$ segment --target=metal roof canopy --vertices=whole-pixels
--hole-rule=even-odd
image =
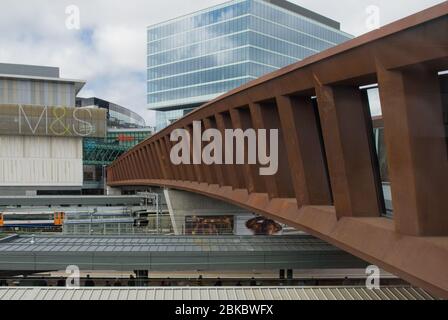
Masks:
[[[0,240],[0,270],[40,271],[55,270],[65,270],[68,265],[76,265],[82,270],[112,270],[116,271],[127,270],[173,271],[198,270],[256,270],[330,268],[365,268],[367,263],[325,242],[310,236],[148,236],[22,236],[14,235]]]
[[[78,219],[68,220],[64,221],[64,225],[82,225],[103,224],[133,224],[135,220],[132,218],[95,218],[91,219]]]
[[[0,300],[49,300],[53,301],[66,300],[204,300],[217,301],[240,300],[363,300],[434,300],[436,299],[421,289],[410,287],[383,287],[377,290],[369,290],[363,287],[245,287],[187,287],[165,288],[159,287],[155,288],[82,288],[78,289],[56,288],[31,288],[21,287],[19,288],[0,288]]]
[[[91,205],[97,205],[101,206],[110,205],[133,205],[138,204],[145,199],[145,196],[134,195],[136,196],[0,196],[0,207],[15,206],[19,205],[22,206],[54,206],[69,205],[76,206],[80,205],[84,206]]]

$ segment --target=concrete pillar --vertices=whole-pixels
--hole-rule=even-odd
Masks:
[[[164,191],[164,193],[165,199],[170,216],[172,225],[175,235],[181,235],[181,230],[179,230],[176,219],[175,214],[171,200],[169,189],[165,188]]]
[[[172,224],[176,235],[182,235],[185,231],[185,220],[187,216],[199,216],[203,215],[208,216],[228,216],[234,216],[234,224],[238,222],[236,216],[242,215],[247,216],[251,215],[248,211],[227,203],[201,195],[188,192],[168,189],[164,189],[164,195],[171,218]]]
[[[109,196],[119,196],[123,193],[121,193],[121,189],[118,188],[114,188],[107,186],[106,193]]]
[[[136,275],[135,284],[135,286],[140,287],[142,287],[147,286],[148,282],[149,275],[149,271],[147,270],[138,270],[134,271]]]

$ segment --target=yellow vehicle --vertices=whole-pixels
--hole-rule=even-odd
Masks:
[[[65,216],[65,212],[2,212],[0,215],[0,228],[8,228],[31,229],[49,229],[62,226],[64,222]]]

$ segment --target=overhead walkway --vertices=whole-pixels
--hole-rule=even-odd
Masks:
[[[217,301],[240,300],[362,300],[433,300],[435,299],[424,290],[410,287],[384,287],[378,290],[371,290],[361,287],[262,287],[258,288],[250,287],[240,287],[234,288],[230,287],[212,288],[207,287],[195,288],[188,287],[166,288],[86,288],[77,289],[57,288],[23,288],[0,288],[0,300],[47,300],[51,301],[68,300],[204,300]]]
[[[227,202],[263,216],[307,232],[386,270],[417,286],[425,288],[435,294],[448,298],[448,200],[448,175],[445,113],[447,107],[446,88],[442,85],[448,69],[448,0],[437,5],[363,35],[264,76],[233,90],[202,106],[122,155],[108,168],[107,183],[110,188],[156,186],[196,193]],[[234,163],[236,152],[247,153],[247,139],[240,140],[230,161],[215,161],[209,165],[196,159],[194,152],[179,166],[169,160],[175,144],[171,143],[170,136],[176,129],[191,129],[199,136],[210,128],[222,133],[228,130],[278,130],[277,148],[281,156],[271,168],[273,175],[262,175],[260,171],[266,164]],[[377,153],[373,139],[367,88],[378,85],[384,124],[384,143],[387,147],[387,156],[381,164],[389,170],[390,194],[386,196],[393,200],[393,220],[384,208],[384,197]],[[260,139],[249,139],[255,145]],[[207,146],[216,146],[215,141]]]
[[[84,165],[108,165],[110,164],[121,155],[127,151],[130,147],[125,146],[96,141],[91,139],[84,139],[84,157],[83,161]]]
[[[205,236],[84,236],[22,236],[14,235],[0,240],[0,270],[15,271],[32,271],[65,270],[68,265],[76,265],[82,270],[94,271],[121,270],[176,271],[195,270],[267,270],[284,269],[365,268],[367,263],[325,242],[310,236]]]

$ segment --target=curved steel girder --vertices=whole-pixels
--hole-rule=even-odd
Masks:
[[[266,194],[250,194],[245,190],[234,190],[229,187],[223,187],[192,182],[160,180],[134,180],[110,184],[115,187],[124,186],[154,186],[171,188],[201,194],[219,200],[224,201],[295,227],[332,244],[348,252],[382,268],[417,286],[424,288],[436,295],[448,299],[448,276],[446,271],[448,267],[448,238],[427,238],[396,235],[393,221],[386,218],[345,218],[338,220],[335,213],[335,208],[331,206],[305,206],[298,209],[296,199],[269,199]]]
[[[448,1],[293,64],[240,87],[204,105],[123,155],[108,168],[109,186],[146,185],[164,186],[202,194],[231,203],[295,226],[381,267],[437,295],[448,298],[448,203],[448,170],[445,131],[438,73],[448,68]],[[279,140],[279,145],[285,152],[277,176],[262,177],[253,172],[257,169],[249,166],[175,166],[170,161],[170,134],[175,129],[191,129],[193,121],[202,121],[205,127],[220,129],[252,127],[260,129],[280,128],[285,138]],[[359,91],[359,87],[378,82],[382,107],[394,212],[394,220],[381,219],[379,176],[373,160],[370,121],[367,116],[365,97]],[[313,116],[313,96],[317,96],[318,121]],[[320,137],[322,133],[325,153],[319,147]],[[333,198],[335,206],[314,206],[332,203],[329,198]],[[327,185],[327,172],[331,185],[330,191]],[[217,182],[230,187],[219,187]]]

